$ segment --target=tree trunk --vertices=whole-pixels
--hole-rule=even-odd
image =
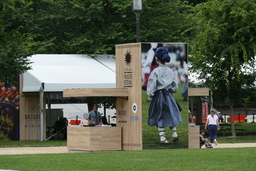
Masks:
[[[196,123],[203,123],[202,116],[202,102],[198,100],[196,100]]]
[[[213,107],[213,93],[214,92],[210,91],[210,105],[211,105],[210,109],[214,108]],[[210,112],[209,111],[209,113],[210,113]]]
[[[233,105],[234,104],[230,104],[230,111],[231,123],[232,137],[236,137],[236,133],[234,119]]]
[[[248,116],[248,110],[247,99],[244,104],[245,110],[245,115]]]

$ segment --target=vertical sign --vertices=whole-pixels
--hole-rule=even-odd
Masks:
[[[39,98],[40,97],[36,94],[21,94],[20,99],[21,97],[20,109],[21,113],[20,118],[20,141],[35,141],[40,140],[40,117],[38,108],[39,102],[38,104]]]
[[[207,102],[203,102],[202,105],[202,122],[205,123],[206,123],[207,114],[208,110],[208,103]]]
[[[123,150],[142,150],[142,115],[141,98],[142,100],[141,93],[141,43],[134,43],[132,44],[128,44],[116,45],[116,88],[127,88],[129,91],[128,99],[122,99],[118,98],[116,103],[117,117],[117,126],[121,126],[123,131],[123,145],[122,143]]]

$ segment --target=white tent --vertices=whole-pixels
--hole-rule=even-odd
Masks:
[[[113,55],[100,55],[92,56],[76,54],[39,54],[31,56],[31,63],[32,69],[22,74],[23,85],[22,86],[22,92],[25,93],[35,92],[39,92],[40,106],[40,140],[43,141],[44,134],[43,129],[43,108],[44,110],[43,102],[44,92],[63,92],[64,89],[83,88],[116,88],[116,78],[115,67],[116,63]]]
[[[73,54],[39,54],[31,56],[32,70],[27,71],[23,75],[23,92],[39,92],[39,91],[43,82],[44,84],[44,92],[61,92],[65,89],[78,88],[116,88],[115,60],[113,55],[98,55],[92,58],[92,57],[87,55]]]

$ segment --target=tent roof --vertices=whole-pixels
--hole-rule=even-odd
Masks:
[[[73,54],[39,54],[31,56],[32,69],[22,74],[23,80],[23,85],[22,92],[38,92],[43,82],[44,84],[44,92],[61,92],[65,89],[80,88],[116,88],[115,60],[113,55],[98,55],[93,58],[87,55]]]

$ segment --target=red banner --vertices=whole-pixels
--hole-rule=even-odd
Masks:
[[[202,122],[205,123],[206,123],[208,110],[208,103],[207,102],[203,102],[202,105]]]

